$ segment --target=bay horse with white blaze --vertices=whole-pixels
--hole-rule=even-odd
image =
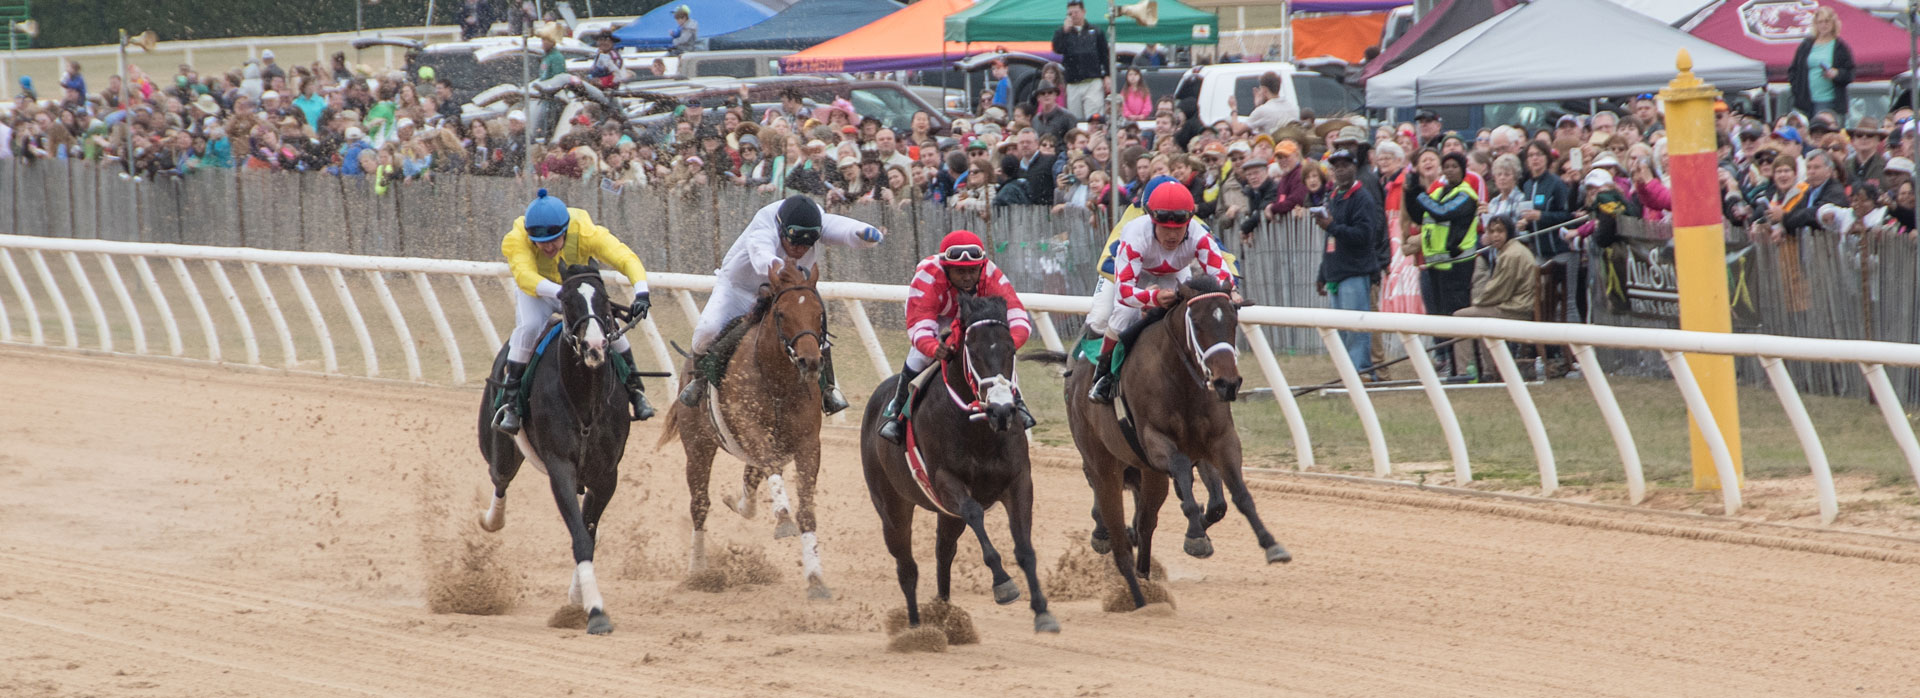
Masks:
[[[959,348],[936,366],[938,389],[928,380],[926,398],[911,412],[905,447],[879,437],[878,427],[903,375],[896,375],[877,387],[866,408],[862,428],[861,459],[871,498],[881,520],[888,550],[895,559],[898,582],[906,600],[909,628],[921,625],[917,596],[918,567],[912,552],[912,523],[917,507],[936,513],[937,599],[950,599],[951,567],[962,532],[972,529],[994,578],[995,602],[1007,605],[1019,599],[1020,588],[1008,575],[984,528],[984,508],[998,502],[1005,504],[1016,559],[1030,589],[1035,632],[1059,632],[1061,626],[1049,611],[1038,580],[1035,553],[1031,542],[1032,483],[1027,439],[1014,408],[1014,343],[1007,320],[1007,304],[1003,298],[963,295],[959,297],[958,328],[952,342]]]
[[[528,409],[523,428],[513,437],[499,433],[492,425],[507,348],[500,349],[482,399],[478,423],[480,450],[489,464],[493,493],[490,505],[480,516],[481,528],[492,533],[505,526],[505,492],[525,459],[547,474],[553,494],[571,538],[575,566],[568,599],[583,606],[588,614],[588,633],[609,634],[613,628],[592,570],[598,523],[618,485],[618,469],[630,431],[626,390],[609,358],[608,345],[626,329],[613,330],[613,306],[597,268],[571,265],[563,269],[564,280],[558,296],[564,309],[559,334],[535,360],[533,380],[525,390]]]
[[[746,463],[739,499],[722,498],[729,507],[749,520],[755,516],[754,495],[763,479],[768,482],[769,496],[776,519],[775,539],[801,536],[802,568],[810,599],[831,599],[818,553],[815,495],[820,462],[821,399],[819,380],[829,343],[825,302],[817,290],[814,270],[801,270],[795,260],[789,259],[768,273],[768,282],[750,314],[742,320],[748,325],[727,367],[724,379],[712,384],[695,408],[676,401],[668,411],[659,446],[679,436],[685,452],[693,531],[689,571],[697,573],[706,569],[705,534],[712,464],[716,451],[723,448]],[[799,509],[791,509],[782,472],[788,461],[794,462]],[[681,387],[698,367],[690,360]]]
[[[1083,469],[1095,496],[1099,525],[1095,533],[1096,549],[1105,532],[1128,531],[1122,498],[1124,489],[1134,490],[1134,536],[1112,536],[1113,561],[1125,579],[1136,608],[1146,605],[1138,580],[1150,570],[1153,531],[1171,483],[1188,523],[1184,550],[1190,555],[1204,559],[1214,552],[1206,531],[1212,522],[1193,494],[1197,463],[1209,465],[1224,481],[1236,509],[1248,520],[1269,564],[1289,562],[1292,558],[1261,522],[1242,470],[1242,451],[1231,408],[1242,381],[1237,368],[1237,308],[1227,290],[1211,278],[1196,277],[1179,288],[1173,306],[1142,319],[1119,374],[1119,396],[1114,405],[1098,405],[1088,399],[1092,371],[1070,370],[1064,387],[1072,435],[1083,457]]]

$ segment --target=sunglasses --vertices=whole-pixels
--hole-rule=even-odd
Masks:
[[[566,232],[567,225],[538,225],[525,227],[531,241],[538,243],[549,242],[558,238]]]
[[[804,226],[790,225],[785,227],[782,235],[785,240],[793,244],[805,246],[810,246],[819,239],[822,228],[818,226]]]
[[[978,262],[986,259],[986,253],[983,247],[978,245],[967,244],[963,245],[955,245],[942,252],[943,261],[960,262]]]
[[[1157,224],[1170,226],[1187,224],[1192,219],[1192,212],[1186,211],[1156,210],[1151,212],[1151,216]]]

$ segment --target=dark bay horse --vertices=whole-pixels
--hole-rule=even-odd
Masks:
[[[696,408],[676,402],[669,409],[659,446],[679,436],[685,451],[693,531],[690,572],[705,570],[705,524],[710,505],[709,484],[714,453],[722,447],[746,463],[740,496],[725,503],[749,520],[755,515],[754,493],[764,478],[776,518],[775,539],[800,535],[802,567],[810,598],[831,599],[819,558],[814,499],[820,462],[821,398],[818,381],[828,343],[826,309],[813,274],[790,259],[770,273],[760,299],[744,322],[750,323],[721,380],[710,387]],[[781,472],[788,461],[794,462],[799,503],[797,512],[791,510]],[[687,375],[698,368],[688,361]]]
[[[535,376],[525,389],[528,408],[523,429],[516,436],[506,436],[492,428],[498,381],[505,365],[506,347],[497,356],[482,400],[478,424],[480,450],[488,462],[494,490],[490,506],[479,518],[483,530],[499,531],[505,525],[505,492],[525,459],[547,474],[555,500],[571,537],[575,567],[568,598],[587,609],[589,633],[606,634],[614,630],[597,585],[592,563],[599,521],[618,484],[618,469],[629,433],[626,389],[616,374],[607,347],[623,330],[613,330],[610,300],[598,271],[591,266],[568,266],[562,270],[565,278],[559,296],[563,306],[562,334],[536,359]]]
[[[1170,484],[1188,521],[1184,550],[1191,556],[1205,558],[1213,553],[1206,531],[1211,522],[1193,494],[1197,461],[1216,471],[1230,492],[1234,506],[1248,520],[1269,564],[1289,562],[1291,557],[1262,524],[1242,473],[1242,453],[1231,407],[1241,383],[1236,361],[1237,309],[1228,292],[1210,278],[1193,278],[1177,291],[1176,302],[1164,312],[1150,315],[1130,348],[1120,372],[1120,399],[1112,406],[1092,403],[1087,397],[1092,371],[1071,370],[1065,382],[1065,396],[1072,435],[1083,457],[1083,469],[1095,495],[1097,514],[1103,531],[1128,531],[1122,498],[1123,490],[1134,489],[1135,515],[1132,528],[1139,549],[1137,560],[1130,536],[1112,536],[1113,556],[1137,607],[1146,605],[1138,580],[1149,571],[1153,533]],[[1137,441],[1130,441],[1120,422],[1122,403],[1130,408]]]
[[[1049,611],[1038,580],[1035,553],[1031,543],[1032,487],[1027,436],[1016,420],[1013,391],[1014,345],[1007,321],[1005,299],[962,296],[959,306],[958,350],[931,370],[940,372],[926,383],[928,393],[911,413],[911,435],[905,448],[880,438],[876,430],[902,376],[895,376],[877,387],[866,408],[862,428],[862,463],[871,498],[881,520],[888,549],[895,559],[898,582],[906,600],[909,628],[921,625],[917,597],[918,568],[912,552],[912,523],[917,507],[937,514],[937,597],[944,602],[950,598],[951,569],[960,535],[969,528],[976,534],[985,562],[993,574],[995,602],[1006,605],[1019,599],[1019,586],[1010,578],[985,530],[984,508],[1000,501],[1006,508],[1017,561],[1031,591],[1035,632],[1060,632],[1059,623]],[[909,460],[909,449],[931,457]]]

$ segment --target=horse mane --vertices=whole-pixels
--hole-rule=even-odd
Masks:
[[[1185,288],[1193,292],[1193,295],[1201,295],[1209,293],[1229,293],[1232,289],[1226,286],[1211,275],[1199,274],[1188,279],[1184,284]]]
[[[1001,297],[963,294],[958,299],[960,322],[965,327],[979,321],[988,320],[1007,321],[1007,301]]]
[[[770,292],[758,297],[748,315],[748,324],[758,324],[763,321],[772,308],[774,295]]]

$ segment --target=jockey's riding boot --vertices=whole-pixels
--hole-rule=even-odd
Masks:
[[[883,421],[878,431],[879,436],[894,444],[899,445],[903,443],[905,422],[904,415],[906,401],[913,375],[911,370],[904,369],[898,376],[895,394],[883,411],[882,416]]]
[[[1030,429],[1035,426],[1037,422],[1024,400],[1023,396],[1017,391],[1014,397],[1015,404],[1014,405],[1021,419],[1023,429]]]
[[[1117,379],[1113,374],[1109,364],[1111,356],[1111,352],[1103,352],[1094,363],[1095,377],[1088,395],[1089,400],[1097,404],[1109,405],[1113,403]]]
[[[625,382],[625,386],[629,393],[633,421],[642,421],[650,418],[655,415],[655,411],[645,396],[642,378],[634,361],[631,350],[620,352],[621,357],[625,360],[630,370]]]
[[[522,427],[519,409],[521,379],[526,369],[526,363],[509,361],[505,365],[505,375],[501,385],[500,399],[502,404],[494,416],[493,426],[498,432],[510,436],[517,435]]]
[[[688,407],[696,407],[702,399],[706,391],[706,382],[703,373],[703,366],[707,355],[703,353],[696,353],[691,357],[688,383],[680,392],[678,398],[680,403]]]
[[[822,351],[823,365],[820,375],[819,383],[822,394],[822,410],[827,415],[834,415],[850,406],[838,388],[835,379],[832,358],[830,350]]]

